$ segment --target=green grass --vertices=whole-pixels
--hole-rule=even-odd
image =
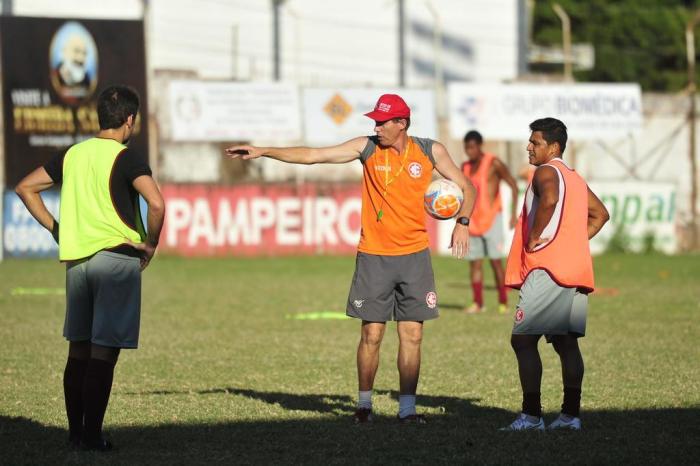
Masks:
[[[11,294],[17,287],[61,288],[64,278],[62,266],[54,261],[7,261],[0,264],[0,464],[182,464],[205,463],[246,464],[373,463],[529,463],[696,464],[700,455],[700,257],[630,256],[616,255],[596,258],[597,285],[605,290],[590,299],[588,335],[581,343],[586,365],[583,400],[584,431],[579,433],[509,434],[496,431],[511,421],[519,408],[520,392],[514,357],[508,343],[512,316],[459,314],[468,299],[467,264],[447,258],[434,258],[442,318],[426,324],[418,406],[429,418],[429,426],[398,426],[394,419],[397,408],[396,333],[392,323],[385,338],[374,400],[379,419],[373,426],[353,426],[350,421],[356,395],[355,350],[360,328],[355,320],[289,320],[284,316],[303,311],[343,311],[354,263],[353,257],[199,260],[158,257],[145,274],[140,350],[122,352],[105,424],[107,433],[121,449],[106,455],[77,453],[64,448],[66,438],[61,379],[68,344],[61,338],[64,296]],[[555,415],[561,402],[560,365],[551,347],[540,343],[544,366],[543,401],[548,421]],[[495,291],[487,290],[487,306],[495,308]]]

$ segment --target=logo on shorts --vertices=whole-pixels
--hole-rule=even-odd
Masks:
[[[426,301],[427,305],[430,309],[434,309],[436,307],[437,303],[437,296],[435,292],[432,291],[427,293],[426,297]]]
[[[364,300],[354,300],[353,303],[354,306],[359,309],[360,308],[363,306]]]
[[[517,308],[515,315],[515,321],[516,323],[520,323],[524,318],[525,317],[525,313],[523,309],[519,308]]]
[[[416,162],[412,162],[409,166],[408,169],[409,175],[414,178],[418,178],[421,176],[422,172],[422,168],[421,164]]]

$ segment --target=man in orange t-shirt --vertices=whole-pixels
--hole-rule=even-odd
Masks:
[[[359,399],[354,421],[358,423],[372,422],[372,391],[379,360],[379,351],[387,321],[396,320],[399,338],[398,366],[400,379],[399,418],[401,422],[425,423],[424,417],[416,413],[415,400],[419,375],[423,321],[438,318],[437,298],[430,256],[423,195],[431,181],[433,168],[446,178],[455,182],[464,191],[464,201],[452,234],[452,253],[457,257],[463,257],[468,249],[469,237],[468,226],[475,199],[475,189],[454,163],[443,145],[430,139],[409,137],[407,131],[410,125],[410,109],[399,95],[385,94],[380,97],[373,111],[365,114],[375,122],[374,136],[357,137],[336,146],[317,148],[302,147],[282,148],[256,147],[247,145],[231,147],[225,150],[232,158],[253,159],[263,156],[289,163],[309,164],[322,163],[345,163],[359,159],[363,163],[361,234],[356,261],[356,267],[347,304],[347,315],[362,320],[361,337],[357,352]]]
[[[470,263],[470,275],[474,302],[463,311],[472,314],[485,311],[483,296],[483,259],[488,258],[494,273],[499,302],[498,311],[502,314],[507,312],[507,297],[502,260],[505,256],[503,230],[502,205],[499,187],[502,180],[510,186],[512,198],[509,227],[513,228],[517,219],[516,215],[518,191],[517,183],[504,163],[495,156],[482,150],[483,138],[479,132],[473,130],[466,133],[464,140],[464,149],[469,159],[462,165],[463,173],[470,179],[477,189],[477,199],[470,223],[471,246],[467,258]]]

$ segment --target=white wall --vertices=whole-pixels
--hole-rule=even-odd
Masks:
[[[286,0],[281,9],[282,78],[306,85],[354,85],[395,86],[398,82],[397,0]],[[150,66],[154,69],[183,69],[197,71],[202,78],[229,79],[236,73],[238,79],[272,79],[272,13],[270,0],[149,0],[151,37]],[[438,13],[443,35],[442,43],[444,70],[447,79],[494,81],[514,79],[517,74],[518,0],[406,0],[406,85],[423,87],[432,85],[434,60],[433,31],[435,20],[426,5],[430,2]],[[142,0],[125,0],[118,2],[79,0],[13,0],[14,15],[136,19],[143,14]],[[237,47],[232,44],[235,34]]]

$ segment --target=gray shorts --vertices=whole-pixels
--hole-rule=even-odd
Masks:
[[[562,287],[555,283],[546,271],[537,269],[531,272],[527,277],[520,290],[519,301],[516,310],[513,334],[538,335],[545,335],[549,342],[554,335],[572,335],[580,337],[584,336],[586,328],[588,296],[574,288],[568,288]]]
[[[63,335],[69,341],[89,341],[102,346],[124,348],[137,348],[140,325],[141,279],[140,262],[139,258],[106,251],[101,251],[88,259],[66,262],[66,289],[67,307]]]
[[[401,321],[423,321],[438,318],[438,311],[433,272],[429,249],[411,254],[396,256],[375,255],[358,252],[356,259],[356,267],[349,295],[346,311],[348,316],[372,322]]]
[[[491,227],[483,236],[470,236],[469,249],[466,259],[472,261],[486,258],[493,259],[501,259],[505,257],[504,237],[503,228],[503,216],[500,212],[495,218]]]

